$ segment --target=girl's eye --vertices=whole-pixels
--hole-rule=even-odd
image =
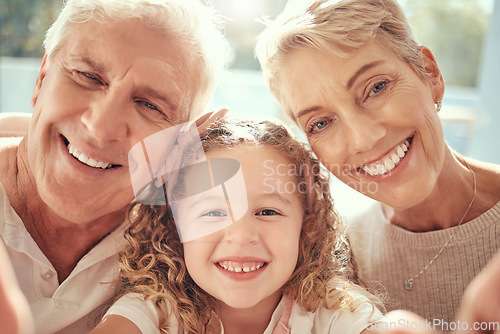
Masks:
[[[266,216],[281,215],[280,213],[275,210],[271,209],[264,209],[257,212],[258,217],[259,216]]]
[[[210,210],[212,211],[208,211],[202,214],[202,216],[207,217],[226,217],[227,215],[226,213],[220,210]]]

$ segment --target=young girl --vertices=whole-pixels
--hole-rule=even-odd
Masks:
[[[281,126],[270,122],[226,121],[218,124],[201,139],[205,157],[187,150],[182,166],[192,166],[181,170],[172,196],[168,196],[170,206],[134,204],[129,213],[132,224],[125,235],[130,244],[121,257],[124,291],[92,333],[120,332],[149,334],[154,333],[360,333],[382,317],[367,293],[347,280],[345,266],[349,260],[348,245],[343,233],[344,228],[333,208],[326,175],[315,158]]]

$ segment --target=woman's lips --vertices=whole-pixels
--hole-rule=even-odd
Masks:
[[[396,146],[389,152],[383,157],[374,162],[364,165],[358,168],[358,172],[363,172],[371,176],[384,175],[390,173],[401,161],[406,155],[411,145],[413,138],[413,136],[404,140]]]

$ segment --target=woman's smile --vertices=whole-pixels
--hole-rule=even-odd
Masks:
[[[393,148],[386,154],[381,158],[366,164],[356,169],[360,173],[364,173],[370,176],[388,176],[396,166],[398,166],[405,157],[411,146],[413,136],[407,138],[401,142]]]

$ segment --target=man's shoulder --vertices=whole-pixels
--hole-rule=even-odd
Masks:
[[[23,138],[24,137],[0,137],[0,152],[1,152],[6,149],[13,148],[17,148]]]
[[[13,161],[15,161],[17,153],[17,150],[22,139],[21,137],[11,137],[7,138],[0,138],[0,183],[6,179],[11,172],[13,164]]]

